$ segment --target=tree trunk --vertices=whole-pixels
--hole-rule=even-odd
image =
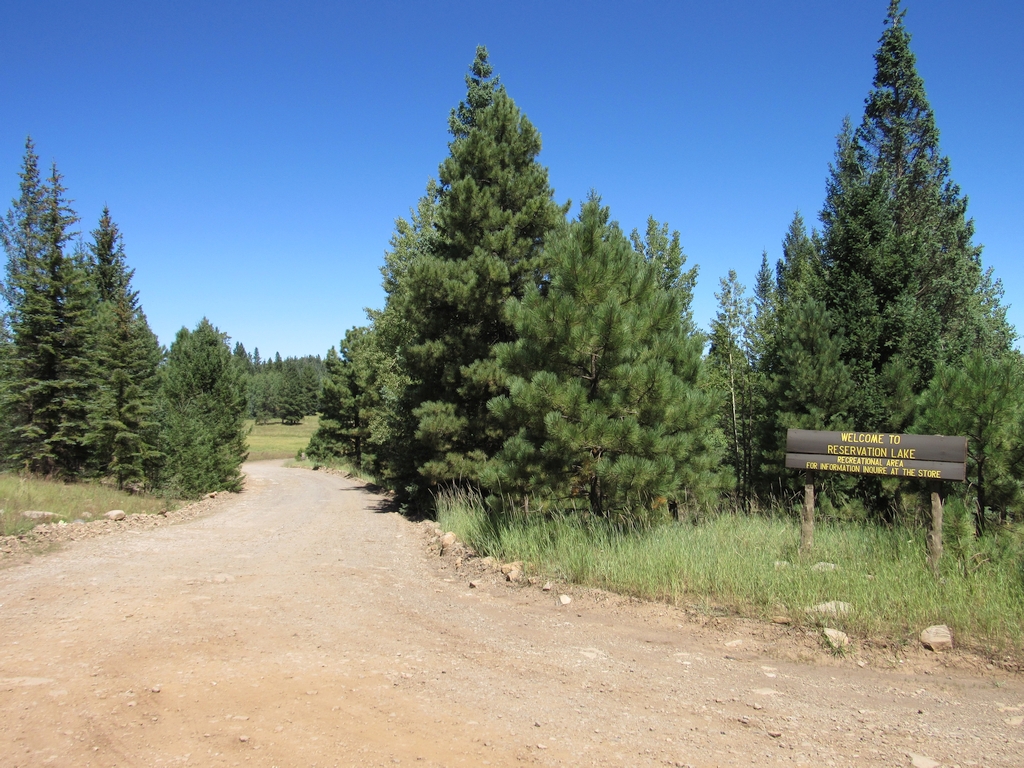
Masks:
[[[929,562],[934,574],[938,577],[940,560],[943,552],[942,532],[943,522],[943,502],[941,494],[941,486],[940,482],[933,482],[931,489],[931,527],[928,534]]]
[[[801,519],[801,536],[800,551],[802,555],[810,552],[813,546],[814,520],[814,497],[813,472],[809,470],[805,472],[804,501]]]

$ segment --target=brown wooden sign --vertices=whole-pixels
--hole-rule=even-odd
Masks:
[[[931,436],[849,431],[818,431],[791,429],[787,432],[786,467],[793,469],[839,472],[854,474],[935,480],[966,480],[967,439],[963,437]]]

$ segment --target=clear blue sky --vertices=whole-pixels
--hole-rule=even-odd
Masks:
[[[579,202],[594,187],[627,232],[651,215],[679,230],[690,262],[701,265],[694,314],[705,327],[714,313],[718,279],[731,268],[750,286],[764,248],[774,262],[794,210],[815,224],[843,116],[859,120],[873,73],[873,58],[885,14],[887,0],[780,0],[757,2],[373,2],[59,2],[16,0],[0,9],[0,210],[15,196],[25,137],[31,133],[43,162],[56,161],[88,233],[106,203],[121,228],[144,308],[163,344],[204,316],[252,351],[321,355],[383,298],[378,269],[396,217],[407,215],[447,152],[446,116],[465,94],[463,77],[478,44],[485,44],[510,94],[543,134],[543,153],[558,200]],[[1004,282],[1012,322],[1024,331],[1024,149],[1024,9],[1012,0],[908,0],[907,25],[955,179],[968,196],[984,261]]]

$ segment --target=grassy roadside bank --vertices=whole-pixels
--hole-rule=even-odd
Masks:
[[[256,425],[252,420],[247,420],[246,425],[250,430],[247,440],[249,452],[248,460],[253,461],[271,459],[290,459],[295,457],[297,453],[305,449],[318,426],[319,416],[306,416],[301,423],[294,425],[286,425],[279,421]]]
[[[174,510],[181,506],[181,501],[142,494],[134,495],[95,483],[84,482],[67,484],[62,482],[0,473],[0,535],[20,535],[42,522],[70,522],[77,519],[88,521],[115,509],[123,510],[128,515],[139,513],[147,514]],[[30,511],[51,513],[52,517],[45,516],[33,517],[23,514]]]
[[[1018,550],[982,539],[981,567],[965,566],[952,556],[945,556],[941,578],[936,581],[926,565],[924,531],[850,524],[820,524],[815,532],[815,550],[809,559],[798,556],[799,530],[794,520],[722,513],[694,523],[668,524],[648,531],[622,534],[602,522],[587,522],[577,517],[514,519],[489,517],[479,503],[469,499],[439,498],[438,522],[480,553],[506,560],[522,560],[533,573],[647,599],[719,609],[749,617],[768,619],[784,617],[797,626],[830,626],[854,636],[899,647],[915,641],[923,627],[946,623],[953,631],[957,645],[993,656],[1008,654],[1019,660],[1024,653],[1024,579]],[[806,610],[832,600],[850,604],[848,614],[830,615]]]

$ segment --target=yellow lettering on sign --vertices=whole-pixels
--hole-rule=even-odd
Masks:
[[[831,444],[826,446],[826,453],[831,455],[844,456],[854,456],[884,458],[888,458],[888,449],[883,447],[860,445]]]
[[[841,432],[841,440],[845,443],[861,443],[876,444],[880,445],[884,443],[886,435],[875,433]]]

